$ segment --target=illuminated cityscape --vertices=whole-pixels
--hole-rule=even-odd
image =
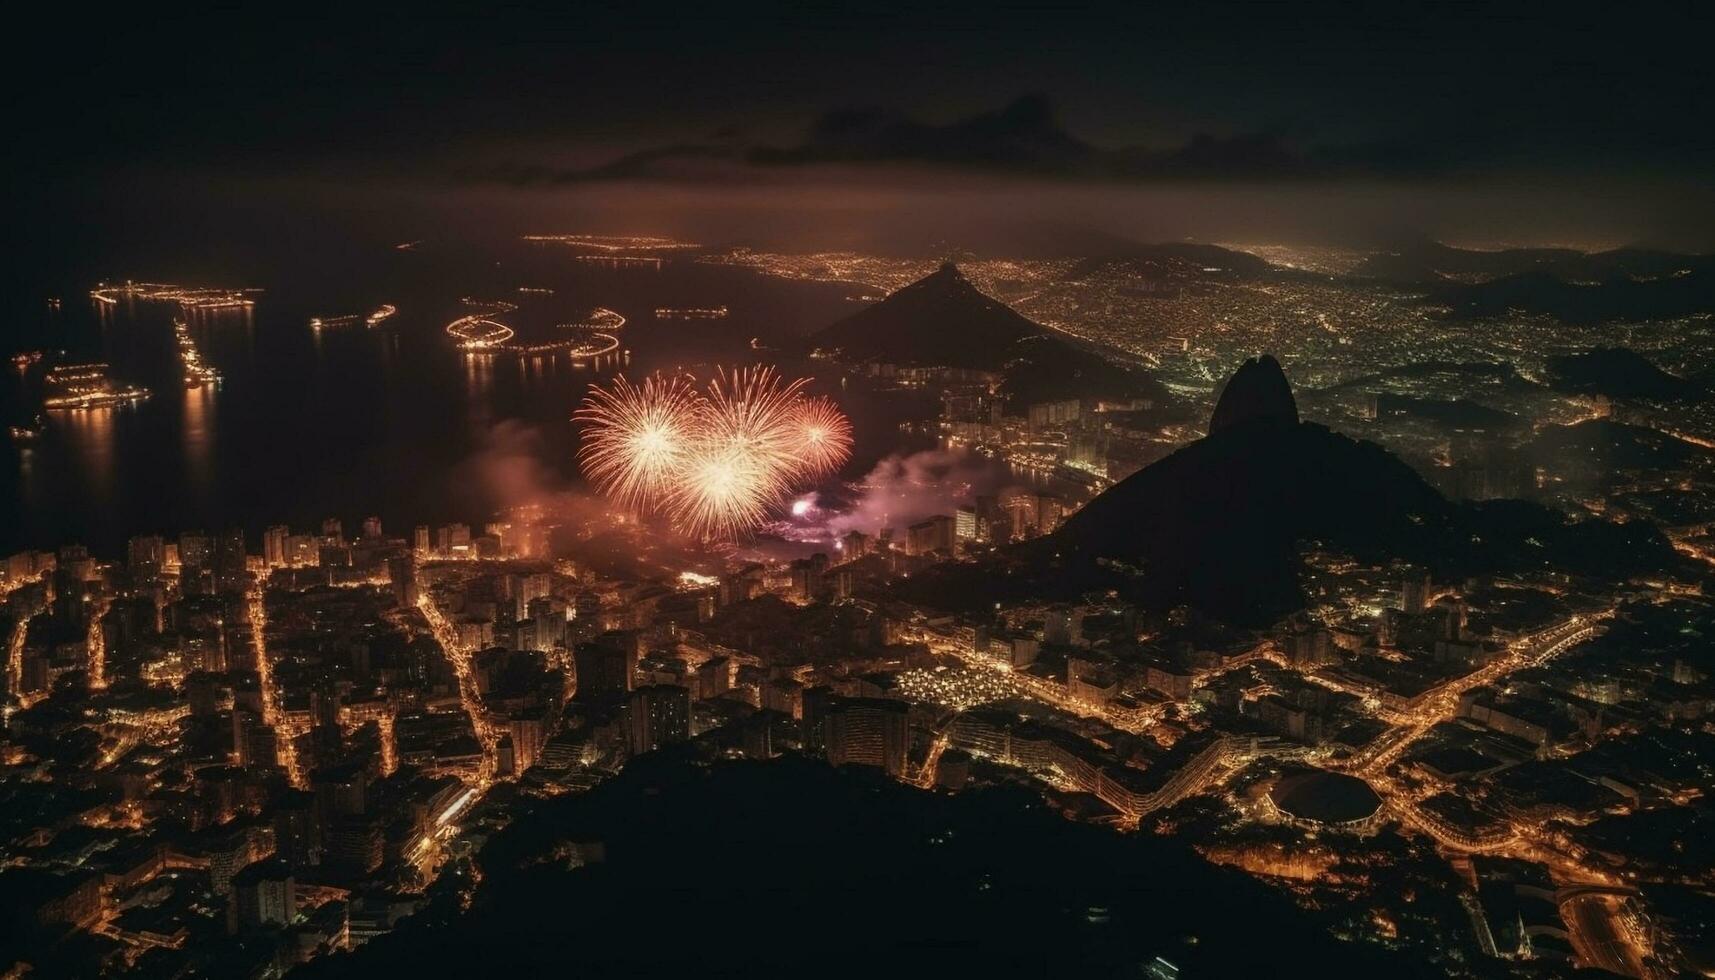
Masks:
[[[73,64],[36,42],[18,52],[17,257],[7,268],[0,394],[0,978],[695,977],[1628,977],[1715,977],[1715,197],[1701,9],[1462,5],[1423,11],[1233,2],[1192,10],[966,5],[870,10],[516,8],[401,20],[362,12],[124,11],[91,32],[66,10],[45,13],[80,44]]]

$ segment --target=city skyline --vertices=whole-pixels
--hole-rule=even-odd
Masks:
[[[0,975],[40,977],[657,976],[1123,976],[1682,977],[1715,972],[1715,260],[1698,9],[1233,3],[1213,8],[533,8],[447,14],[128,12],[79,33],[81,73],[45,42],[15,58],[26,153],[9,159],[22,248],[0,288],[0,950]]]

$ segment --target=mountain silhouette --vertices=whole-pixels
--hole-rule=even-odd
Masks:
[[[1004,376],[1003,395],[1021,405],[1068,398],[1145,397],[1164,405],[1173,400],[1165,388],[1145,371],[1120,363],[1033,322],[975,287],[953,263],[946,263],[932,274],[891,294],[884,300],[824,328],[810,339],[815,347],[837,351],[841,360],[994,371]]]
[[[1444,283],[1430,288],[1429,301],[1450,308],[1455,315],[1474,318],[1496,317],[1515,311],[1553,316],[1563,322],[1585,324],[1624,320],[1659,320],[1715,312],[1715,270],[1706,267],[1699,271],[1656,279],[1611,278],[1595,283],[1567,281],[1548,271],[1527,272],[1478,283]]]
[[[1570,521],[1558,511],[1519,500],[1455,503],[1446,499],[1405,463],[1382,448],[1297,419],[1289,385],[1272,357],[1248,360],[1228,382],[1209,434],[1111,487],[1079,510],[1055,533],[1010,549],[994,562],[944,566],[909,580],[908,594],[940,609],[975,609],[1009,598],[1071,597],[1109,589],[1146,608],[1189,607],[1229,623],[1261,627],[1303,607],[1301,552],[1312,545],[1379,565],[1398,560],[1423,565],[1447,581],[1477,575],[1551,570],[1618,581],[1639,574],[1697,574],[1661,533],[1647,522]]]
[[[1223,388],[1211,417],[1209,432],[1213,434],[1224,429],[1256,420],[1271,420],[1294,423],[1299,420],[1295,398],[1279,362],[1269,354],[1246,360],[1231,377]]]
[[[1266,277],[1279,271],[1274,265],[1255,255],[1214,245],[1184,242],[1152,244],[1127,244],[1080,260],[1072,265],[1061,278],[1070,281],[1079,281],[1099,276],[1125,275],[1162,281],[1236,280]]]
[[[883,300],[823,329],[812,339],[820,347],[838,349],[844,358],[852,361],[881,360],[886,362],[997,369],[1004,365],[1013,345],[1026,338],[1047,335],[1047,330],[977,289],[953,263],[945,263],[938,271],[893,293]]]
[[[1715,259],[1707,255],[1692,255],[1654,249],[1629,247],[1589,253],[1567,248],[1517,248],[1494,250],[1462,249],[1419,237],[1366,257],[1351,271],[1353,276],[1409,284],[1434,284],[1452,280],[1468,283],[1539,273],[1564,283],[1589,283],[1620,279],[1651,280],[1672,278],[1710,270]]]
[[[1626,398],[1646,398],[1665,401],[1700,400],[1708,396],[1709,391],[1700,384],[1668,373],[1637,352],[1625,348],[1604,347],[1578,353],[1551,357],[1547,363],[1551,387],[1564,392]]]

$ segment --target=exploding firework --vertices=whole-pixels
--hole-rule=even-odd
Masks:
[[[755,367],[719,373],[710,384],[704,410],[699,416],[698,450],[710,456],[733,456],[744,469],[778,481],[782,486],[766,488],[784,492],[784,481],[795,469],[796,452],[800,449],[796,423],[806,379],[784,383],[771,368]]]
[[[795,410],[792,426],[799,473],[807,479],[819,480],[838,470],[849,458],[853,440],[851,423],[833,401],[823,396],[804,399]]]
[[[715,450],[706,448],[692,455],[683,477],[666,503],[674,524],[683,533],[694,538],[730,538],[739,536],[763,522],[774,499],[770,492],[779,479],[772,470],[758,465],[756,458],[734,450]]]
[[[585,424],[581,457],[585,472],[599,491],[631,510],[666,513],[681,532],[698,538],[732,538],[750,532],[784,504],[794,489],[834,472],[850,454],[851,425],[831,400],[803,396],[807,380],[785,381],[771,368],[757,366],[717,374],[704,393],[694,390],[686,379],[651,377],[639,386],[618,378],[611,389],[593,388],[574,418]]]
[[[636,387],[620,376],[609,390],[594,386],[574,418],[586,424],[579,456],[586,474],[601,492],[627,508],[652,512],[673,491],[689,463],[697,420],[703,401],[686,378],[652,376]]]
[[[805,379],[786,383],[769,367],[752,367],[717,373],[698,414],[691,463],[685,479],[678,483],[667,505],[677,527],[692,537],[732,537],[743,533],[765,520],[768,509],[790,493],[795,466],[795,433],[793,424]]]

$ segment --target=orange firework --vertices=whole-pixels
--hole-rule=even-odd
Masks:
[[[811,397],[800,402],[794,415],[793,424],[799,475],[807,479],[819,480],[838,470],[849,458],[853,440],[852,428],[848,419],[832,400],[824,397]]]
[[[765,518],[768,510],[792,491],[788,481],[795,469],[794,419],[806,379],[784,383],[772,368],[759,366],[719,372],[711,382],[697,423],[691,469],[668,504],[681,531],[696,537],[732,537],[752,529]]]
[[[641,511],[664,511],[681,532],[696,538],[734,538],[751,532],[785,503],[797,485],[827,476],[845,462],[852,443],[851,424],[830,399],[804,397],[805,378],[787,383],[772,368],[759,366],[719,372],[702,394],[682,378],[649,378],[639,387],[618,378],[611,389],[593,388],[575,417],[585,426],[580,456],[585,471],[598,490],[624,506]]]
[[[734,538],[746,534],[764,521],[774,499],[768,490],[773,482],[769,470],[758,467],[756,459],[738,451],[705,448],[692,455],[681,480],[667,505],[677,529],[688,536],[696,538]]]
[[[703,400],[684,377],[663,378],[657,375],[648,378],[639,386],[632,385],[622,376],[615,379],[611,390],[593,386],[573,419],[586,423],[579,455],[585,472],[601,492],[627,508],[643,511],[657,510],[679,480],[689,460],[697,420]]]
[[[699,451],[720,454],[735,454],[749,470],[778,476],[782,481],[793,469],[797,445],[796,420],[806,378],[784,384],[772,368],[759,366],[718,373],[710,383],[697,429]]]

